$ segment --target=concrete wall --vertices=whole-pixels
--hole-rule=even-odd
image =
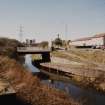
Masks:
[[[91,44],[96,45],[103,45],[103,37],[99,37],[101,38],[92,38],[91,43]]]

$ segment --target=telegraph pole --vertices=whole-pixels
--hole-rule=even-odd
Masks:
[[[68,38],[67,40],[68,36],[68,26],[69,25],[65,24],[65,38],[66,48],[67,50],[67,42]]]
[[[21,24],[20,26],[19,35],[19,39],[21,43],[23,40],[23,28]]]

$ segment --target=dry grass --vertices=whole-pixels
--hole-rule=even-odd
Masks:
[[[82,67],[87,67],[85,68],[90,67],[94,67],[92,68],[96,67],[100,66],[100,67],[104,68],[105,61],[104,57],[105,59],[105,51],[101,50],[69,50],[71,51],[58,52],[60,51],[56,52],[54,52],[53,51],[52,56],[55,56],[67,59],[71,61],[73,61],[78,62],[83,64]]]
[[[93,62],[101,63],[105,64],[105,58],[104,60],[105,56],[105,51],[101,50],[72,50],[68,53],[76,54],[75,55],[80,57],[84,59],[86,59],[90,61],[95,61]]]
[[[81,57],[77,55],[76,54],[71,52],[68,52],[64,51],[66,52],[62,52],[56,51],[58,52],[53,52],[52,55],[53,56],[64,58],[69,60],[78,62],[82,62]]]
[[[7,57],[0,56],[0,76],[7,79],[11,84],[17,92],[17,96],[22,99],[29,103],[31,103],[33,105],[78,105],[78,104],[74,102],[71,98],[64,93],[58,90],[54,89],[52,89],[52,88],[41,83],[39,79],[31,74],[31,73],[27,71],[19,64],[14,60],[12,60]]]

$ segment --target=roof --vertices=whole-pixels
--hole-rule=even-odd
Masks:
[[[83,38],[77,39],[73,41],[72,42],[78,41],[82,41],[91,40],[93,38],[91,37],[87,37]]]
[[[95,38],[105,37],[105,33],[100,33],[102,34],[97,34],[92,37]]]
[[[72,42],[81,41],[85,41],[90,40],[94,38],[98,38],[105,37],[105,33],[100,33],[102,34],[97,34],[92,37],[86,37],[78,39],[71,41]]]

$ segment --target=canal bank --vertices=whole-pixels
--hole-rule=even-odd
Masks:
[[[15,60],[5,56],[4,58],[4,56],[0,56],[0,61],[1,59],[0,63],[1,67],[0,65],[0,77],[5,78],[6,78],[6,80],[10,82],[11,86],[13,87],[16,92],[16,98],[22,100],[22,102],[27,103],[26,105],[28,104],[29,105],[81,105],[75,101],[65,93],[61,91],[51,87],[46,84],[42,83],[41,83],[40,79],[36,76],[34,76],[33,77],[32,72],[29,71],[29,68],[26,69],[26,68],[21,65],[23,64],[21,64]]]
[[[55,79],[59,79],[63,78],[67,80],[65,81],[71,81],[75,83],[77,85],[81,87],[86,89],[91,90],[91,89],[94,90],[104,93],[105,92],[104,87],[104,85],[101,87],[101,84],[105,84],[104,83],[103,73],[105,73],[101,71],[97,71],[97,75],[99,76],[95,77],[93,76],[92,78],[92,76],[91,72],[89,76],[89,72],[85,73],[83,73],[83,76],[81,73],[82,70],[68,68],[68,67],[62,64],[63,65],[58,64],[60,65],[48,63],[46,65],[46,63],[44,64],[40,64],[40,66],[38,66],[41,71],[42,72],[48,75],[52,78],[53,78],[53,76],[57,75],[57,78]],[[79,74],[79,72],[75,73],[76,70],[77,72],[77,70],[81,72]],[[95,75],[94,71],[92,70],[93,75],[94,75]],[[64,70],[67,69],[68,69],[68,71]],[[63,66],[63,70],[62,68]],[[84,75],[85,74],[85,77]],[[103,78],[100,78],[101,77]]]
[[[60,71],[61,73],[63,70],[63,74],[67,74],[65,75],[68,76],[78,84],[83,86],[87,88],[90,87],[91,89],[91,87],[99,91],[105,92],[105,65],[104,67],[105,61],[104,59],[105,55],[105,51],[99,50],[93,50],[89,49],[91,50],[82,49],[84,50],[80,49],[72,49],[69,51],[60,51],[52,52],[51,54],[52,58],[54,57],[58,59],[52,59],[52,60],[51,64],[41,64],[42,67],[52,68],[56,70],[56,71]]]
[[[61,75],[60,79],[58,75],[51,74],[53,75],[50,75],[50,79],[49,77],[46,79],[41,78],[42,83],[45,83],[54,88],[56,88],[64,91],[68,94],[75,100],[80,102],[84,105],[100,105],[101,102],[101,105],[105,105],[105,94],[103,94],[99,92],[93,90],[89,90],[82,88],[77,85],[74,85],[76,84],[70,81],[66,81],[68,80],[64,78],[63,79]],[[41,70],[41,72],[45,73],[42,71],[44,71],[46,70]],[[25,60],[28,60],[28,56],[27,59]],[[30,68],[31,70],[33,69],[31,68]],[[52,76],[54,77],[51,77]]]

